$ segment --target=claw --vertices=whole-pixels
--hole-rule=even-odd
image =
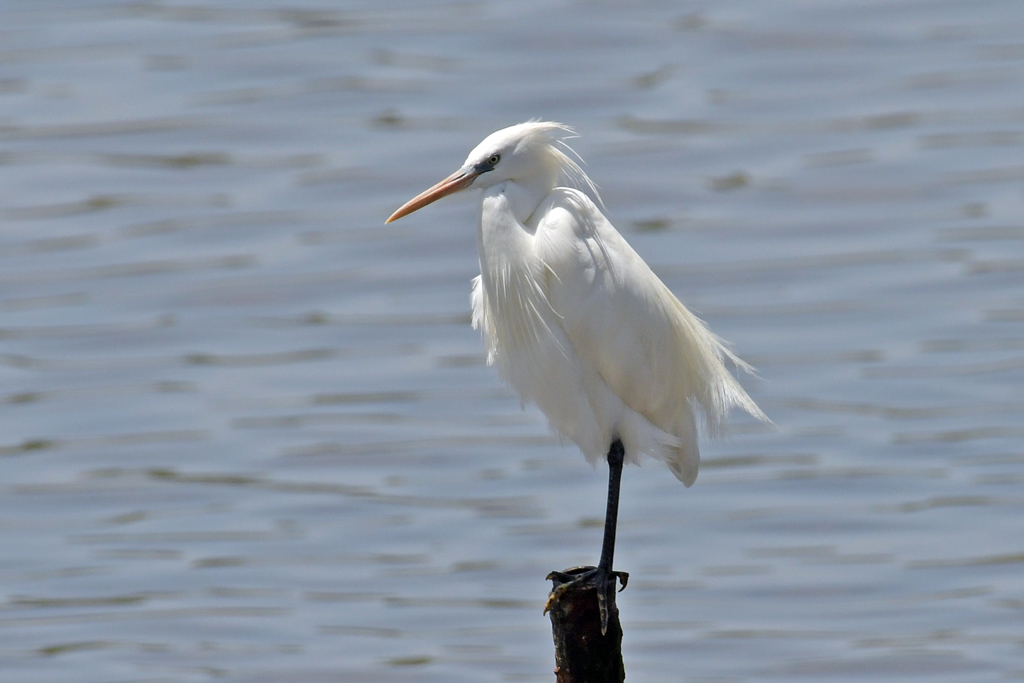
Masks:
[[[556,583],[550,592],[544,608],[544,614],[548,613],[568,590],[581,590],[592,589],[596,590],[601,623],[601,634],[606,635],[611,612],[615,605],[614,595],[617,581],[622,584],[619,593],[627,586],[629,573],[604,569],[600,567],[575,567],[563,572],[556,571],[550,572],[546,578]]]

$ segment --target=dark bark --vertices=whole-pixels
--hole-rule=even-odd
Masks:
[[[548,604],[554,638],[557,683],[623,683],[625,674],[621,651],[622,632],[613,591],[608,609],[607,632],[602,636],[601,627],[602,623],[596,586],[562,581],[564,577],[594,569],[590,567],[577,567],[549,575],[553,583],[552,596]],[[564,590],[554,591],[565,583]]]

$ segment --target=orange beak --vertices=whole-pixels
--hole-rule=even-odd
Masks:
[[[387,224],[411,213],[441,198],[467,188],[468,188],[480,173],[471,167],[467,167],[457,171],[438,183],[407,202],[392,214],[385,222]]]

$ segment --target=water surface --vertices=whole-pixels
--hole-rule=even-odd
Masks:
[[[1024,223],[1024,15],[1018,2],[418,3],[79,3],[7,1],[0,11],[0,545],[0,681],[551,681],[550,626],[541,613],[548,571],[597,559],[606,475],[549,434],[542,414],[520,405],[489,367],[468,316],[468,281],[476,272],[473,198],[453,198],[387,227],[381,223],[400,203],[455,169],[484,134],[534,116],[569,122],[614,222],[671,288],[761,373],[742,380],[777,427],[737,417],[727,439],[705,443],[701,478],[687,491],[657,462],[625,471],[617,561],[633,578],[619,598],[629,681],[1004,681],[1024,677],[1024,546],[1019,539],[1024,477]]]

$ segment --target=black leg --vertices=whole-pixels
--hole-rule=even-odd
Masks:
[[[616,439],[611,445],[607,458],[609,466],[609,478],[604,536],[599,568],[608,572],[612,571],[616,534],[617,518],[621,479],[624,460],[624,449],[620,440]]]
[[[620,440],[616,439],[611,445],[608,455],[609,471],[609,482],[605,525],[601,556],[597,567],[577,567],[561,572],[551,572],[547,577],[555,583],[545,607],[545,613],[569,590],[595,589],[597,596],[601,622],[601,634],[606,635],[611,612],[616,609],[614,595],[616,591],[617,582],[621,582],[622,590],[627,585],[628,573],[613,570],[613,563],[621,476],[624,460],[624,448]]]

